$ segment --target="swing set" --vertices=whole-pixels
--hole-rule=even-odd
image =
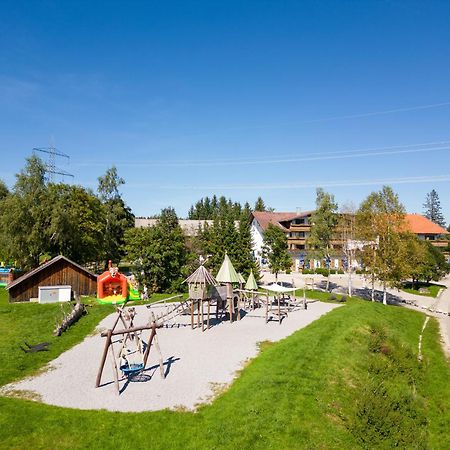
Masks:
[[[164,363],[157,335],[157,330],[165,325],[165,322],[185,312],[190,307],[187,301],[181,301],[157,317],[151,312],[148,323],[140,326],[135,326],[134,321],[136,314],[135,308],[116,307],[117,316],[111,328],[100,334],[106,339],[95,384],[96,388],[100,387],[105,364],[109,353],[116,391],[120,395],[120,383],[124,378],[127,382],[142,381],[139,377],[145,370],[149,356],[151,347],[154,346],[158,355],[161,378],[165,379]],[[123,327],[118,329],[119,322]],[[121,371],[123,377],[118,377]],[[179,296],[175,296],[165,300],[168,300]]]

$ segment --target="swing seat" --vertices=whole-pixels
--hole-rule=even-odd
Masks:
[[[128,377],[136,375],[144,369],[144,364],[142,363],[133,363],[129,364],[127,363],[120,366],[120,370]]]

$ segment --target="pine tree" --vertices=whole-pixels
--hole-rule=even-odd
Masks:
[[[424,209],[424,214],[428,219],[444,228],[445,226],[445,222],[440,203],[439,197],[437,192],[434,188],[432,191],[427,194],[426,200],[423,205]]]
[[[263,197],[259,196],[256,201],[255,203],[254,210],[255,211],[261,212],[266,211],[266,207],[265,203],[262,198]]]

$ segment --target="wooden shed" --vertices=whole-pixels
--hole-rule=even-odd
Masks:
[[[60,255],[45,263],[33,270],[25,274],[6,286],[9,293],[9,302],[23,302],[38,298],[39,292],[39,287],[48,286],[71,286],[73,292],[79,295],[88,295],[95,296],[97,288],[97,276],[76,263],[65,257]]]

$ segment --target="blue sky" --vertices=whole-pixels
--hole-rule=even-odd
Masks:
[[[138,216],[153,214],[169,204],[183,217],[192,203],[203,196],[215,194],[252,202],[260,195],[278,211],[313,208],[316,186],[322,186],[334,193],[338,202],[358,204],[366,195],[386,182],[394,187],[409,212],[420,212],[427,192],[437,189],[446,218],[450,222],[450,3],[445,1],[335,1],[312,2],[284,1],[211,1],[108,2],[80,1],[0,2],[0,177],[10,185],[34,146],[48,146],[52,138],[57,148],[71,156],[69,166],[63,160],[58,165],[75,175],[74,182],[95,188],[97,177],[114,163],[127,183],[123,189],[124,198]]]

